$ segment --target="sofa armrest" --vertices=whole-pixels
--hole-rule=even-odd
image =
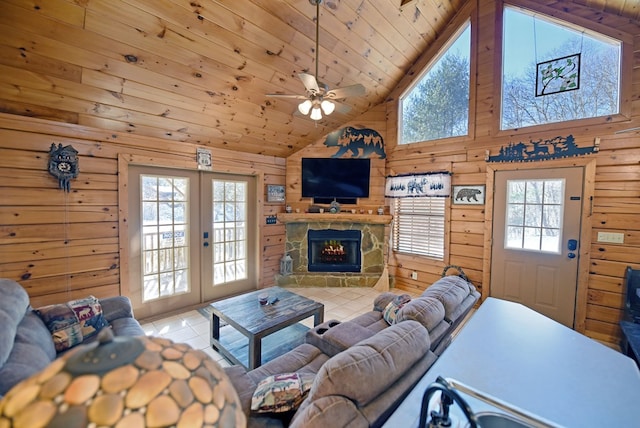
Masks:
[[[229,367],[222,368],[229,378],[234,388],[238,395],[244,413],[249,417],[251,411],[250,409],[252,396],[257,386],[256,382],[248,376],[246,369],[242,366],[238,365],[234,365]]]
[[[128,297],[124,296],[114,296],[116,297],[111,297],[100,299],[99,302],[102,308],[104,318],[110,323],[115,320],[121,318],[134,318],[131,303]]]

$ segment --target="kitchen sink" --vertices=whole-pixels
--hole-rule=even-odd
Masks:
[[[482,412],[475,415],[480,428],[530,428],[535,426],[525,423],[509,415],[495,412]]]

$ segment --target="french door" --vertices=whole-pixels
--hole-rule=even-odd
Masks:
[[[569,327],[574,326],[577,285],[584,174],[583,167],[564,167],[560,168],[496,171],[495,178],[490,292],[491,296],[521,303]]]
[[[255,177],[197,171],[141,166],[129,166],[129,229],[130,233],[129,292],[137,318],[145,318],[249,290],[255,289],[257,283],[256,234],[256,188]]]

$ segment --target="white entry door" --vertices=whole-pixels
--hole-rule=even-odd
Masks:
[[[569,167],[548,169],[496,171],[495,176],[490,296],[521,303],[569,327],[573,327],[574,323],[578,265],[580,228],[583,191],[583,167]]]
[[[129,295],[137,317],[146,318],[204,302],[254,289],[257,285],[257,264],[256,190],[254,177],[131,165],[129,172],[129,234],[130,238],[129,283]]]

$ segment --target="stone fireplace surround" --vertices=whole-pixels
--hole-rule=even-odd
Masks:
[[[385,267],[385,228],[391,223],[392,215],[375,215],[340,213],[335,214],[327,213],[283,213],[277,215],[278,221],[285,224],[286,228],[285,250],[293,260],[293,274],[286,276],[276,275],[276,284],[280,286],[293,287],[373,287],[379,279]],[[308,258],[307,236],[309,230],[327,230],[325,229],[344,230],[358,230],[362,232],[361,251],[362,268],[360,272],[309,272],[307,268]]]

